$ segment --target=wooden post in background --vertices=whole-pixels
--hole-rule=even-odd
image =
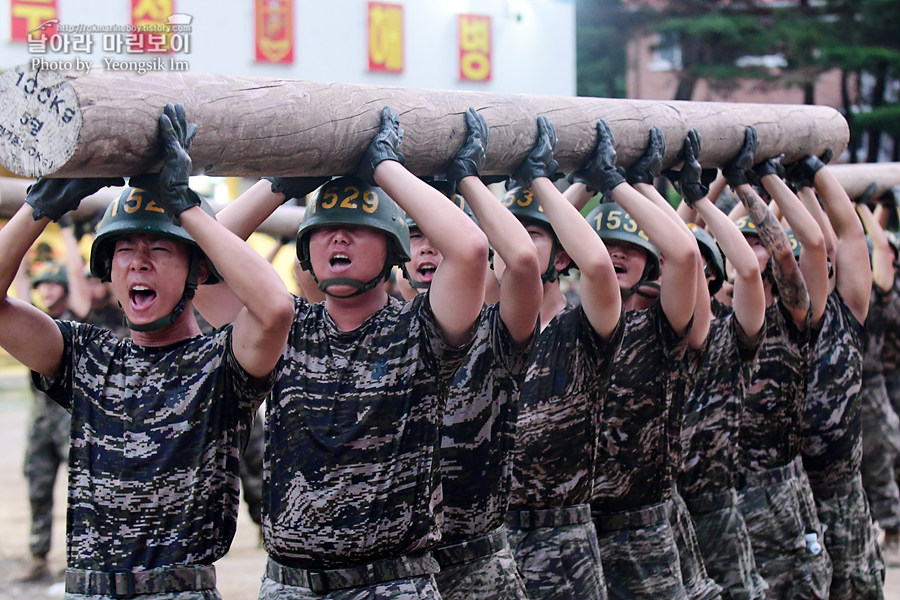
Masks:
[[[466,133],[464,111],[472,105],[482,113],[491,129],[484,175],[512,173],[534,143],[537,115],[545,115],[554,123],[559,142],[554,155],[564,172],[582,167],[596,143],[596,121],[607,119],[615,135],[619,164],[632,164],[645,149],[651,125],[660,126],[668,144],[663,166],[675,165],[688,129],[696,128],[702,136],[701,163],[708,167],[723,165],[741,148],[746,126],[754,125],[759,133],[760,159],[784,153],[786,164],[807,154],[820,154],[829,147],[839,156],[850,137],[846,121],[835,109],[823,106],[657,101],[439,91],[188,73],[75,72],[33,71],[21,65],[0,75],[0,165],[24,176],[126,176],[159,170],[158,118],[165,103],[184,103],[188,119],[199,126],[191,151],[195,174],[232,176],[352,174],[368,142],[378,130],[381,109],[386,105],[399,115],[407,167],[419,176],[438,175],[459,148]]]
[[[261,224],[257,231],[278,238],[293,238],[296,234],[305,209],[299,206],[283,205],[275,210],[273,214]],[[33,181],[32,180],[4,177],[0,177],[0,219],[8,219],[20,209],[24,202],[27,188]],[[122,188],[105,188],[84,199],[76,210],[71,213],[74,221],[79,222],[89,220],[100,211],[105,210],[108,205],[117,198]],[[223,204],[210,202],[212,208],[217,212],[224,208]]]
[[[872,182],[876,184],[876,189],[873,196],[877,198],[895,186],[900,186],[900,163],[866,163],[829,165],[829,168],[847,192],[851,199],[855,199],[861,196]]]

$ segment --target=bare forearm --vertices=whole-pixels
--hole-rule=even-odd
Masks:
[[[284,195],[272,193],[270,181],[263,179],[256,183],[237,199],[218,213],[216,217],[219,223],[244,241],[285,201]]]
[[[754,225],[763,244],[769,251],[772,258],[774,274],[782,301],[789,309],[799,311],[808,310],[809,298],[805,283],[794,258],[788,238],[779,221],[749,184],[739,186],[735,191]]]
[[[698,213],[706,222],[716,241],[739,275],[743,273],[759,273],[758,262],[753,251],[736,225],[707,198],[696,201],[694,206]]]
[[[91,305],[90,293],[84,269],[85,265],[76,239],[70,228],[63,227],[61,231],[65,252],[65,261],[67,269],[69,285],[68,305],[71,311],[80,318],[86,317],[90,311]]]
[[[49,223],[49,219],[43,219],[36,222],[32,217],[32,209],[30,205],[24,204],[0,231],[0,289],[7,293],[15,278],[21,263],[28,251]]]
[[[289,302],[290,295],[282,280],[266,260],[235,235],[228,231],[197,206],[184,212],[180,216],[183,225],[216,267],[231,290],[237,298],[260,322],[265,323],[273,302]]]
[[[500,254],[509,268],[519,269],[524,262],[526,269],[536,268],[537,260],[536,251],[528,233],[511,211],[507,209],[481,181],[478,177],[464,177],[458,184],[458,188],[474,214],[496,253]]]

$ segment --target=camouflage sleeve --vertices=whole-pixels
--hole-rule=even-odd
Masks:
[[[877,285],[873,284],[873,292],[872,297],[877,304],[881,306],[888,306],[892,301],[896,301],[899,292],[897,286],[893,286],[887,291],[883,290]]]
[[[57,320],[56,323],[63,337],[63,355],[60,371],[55,378],[47,377],[35,372],[31,373],[33,383],[37,389],[43,392],[56,403],[71,412],[72,408],[73,380],[75,362],[79,353],[76,349],[92,338],[106,336],[115,336],[112,333],[92,325],[70,321]]]
[[[764,319],[762,327],[755,340],[751,339],[741,326],[739,321],[732,312],[728,317],[734,338],[737,344],[738,356],[744,365],[752,365],[756,360],[763,340],[766,334],[766,323]]]
[[[624,309],[620,311],[619,319],[615,329],[608,338],[604,338],[596,332],[583,309],[580,305],[577,309],[582,324],[579,328],[581,340],[580,341],[591,369],[595,369],[595,375],[601,375],[607,364],[611,366],[621,346],[625,329],[625,314]]]
[[[425,361],[433,363],[439,374],[438,378],[442,385],[449,385],[453,377],[469,350],[474,340],[474,336],[470,337],[469,341],[461,347],[453,347],[446,340],[438,324],[428,301],[427,302],[428,293],[419,295],[408,303],[403,310],[412,310],[416,312],[422,337],[422,347],[426,352]],[[477,326],[477,321],[473,327],[473,334]],[[483,309],[479,319],[485,314]]]
[[[802,330],[798,328],[786,305],[779,298],[776,302],[783,320],[788,339],[799,347],[801,351],[811,350],[811,310],[807,310],[804,328]]]
[[[668,367],[670,371],[678,365],[684,358],[688,347],[687,340],[687,335],[693,324],[693,316],[690,320],[683,334],[679,335],[672,327],[665,315],[660,302],[657,299],[652,306],[652,310],[654,310],[659,338],[662,342],[663,351],[668,363]]]
[[[225,363],[228,375],[228,386],[237,399],[238,409],[242,414],[249,414],[251,418],[248,423],[252,422],[252,417],[272,390],[278,372],[284,359],[282,356],[275,368],[265,377],[257,378],[250,375],[239,363],[234,355],[232,344],[233,324],[229,324],[216,334],[224,336],[227,341],[225,345]]]
[[[524,376],[531,362],[531,355],[535,346],[540,329],[540,318],[535,321],[535,328],[529,342],[524,348],[514,349],[514,345],[511,339],[508,328],[499,313],[499,302],[483,310],[481,318],[491,318],[491,343],[495,351],[497,362],[509,373],[514,377],[520,378]]]

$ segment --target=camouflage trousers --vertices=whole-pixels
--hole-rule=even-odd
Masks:
[[[37,391],[32,409],[27,437],[24,466],[24,474],[27,480],[31,515],[31,526],[29,540],[29,550],[33,556],[46,556],[50,550],[53,515],[53,495],[56,478],[60,467],[68,458],[70,427],[71,418],[69,412]]]
[[[670,521],[679,554],[679,562],[681,569],[683,584],[690,600],[712,600],[721,599],[722,588],[708,574],[698,542],[693,521],[687,506],[677,490],[673,485],[672,504],[672,510],[670,516]]]
[[[702,496],[685,500],[691,512],[700,549],[707,572],[722,588],[722,597],[727,600],[765,600],[768,586],[757,569],[749,534],[743,517],[737,507],[737,492],[732,489],[727,492]]]
[[[609,600],[651,599],[656,600],[688,600],[689,596],[683,582],[676,536],[671,524],[673,505],[671,499],[636,510],[618,513],[593,513],[607,585]]]
[[[812,600],[824,600],[828,599],[832,568],[830,558],[824,546],[824,531],[817,517],[809,483],[798,456],[785,466],[746,475],[745,485],[740,491],[738,505],[747,525],[757,566],[770,588],[767,594],[769,599]]]
[[[433,553],[442,570],[434,576],[443,600],[467,600],[475,598],[482,600],[528,600],[523,581],[519,573],[510,548],[505,527],[501,527],[485,535],[459,543],[437,548]]]
[[[259,592],[259,600],[442,600],[433,573],[438,571],[437,563],[429,554],[416,558],[404,557],[394,560],[390,559],[353,568],[319,571],[318,574],[326,573],[328,577],[315,577],[315,581],[297,581],[295,575],[303,575],[302,579],[313,579],[314,573],[297,569],[286,569],[269,557]],[[354,585],[360,577],[368,576],[371,572],[382,578],[380,582]],[[428,573],[403,576],[402,572],[412,570],[420,571],[419,567],[423,567]],[[324,580],[330,583],[322,587]]]
[[[528,598],[532,600],[606,600],[607,595],[596,532],[591,519],[589,506],[585,504],[558,509],[523,511],[510,511],[507,516],[507,526],[509,542],[519,570],[524,581]]]
[[[819,519],[825,529],[825,544],[833,562],[833,572],[830,590],[830,600],[884,600],[883,586],[885,571],[866,496],[862,486],[861,477],[857,476],[838,485],[819,485],[814,478],[811,483]]]
[[[860,392],[861,400],[860,414],[862,423],[863,457],[861,465],[862,482],[869,500],[872,517],[885,529],[895,531],[900,530],[900,491],[895,476],[894,464],[900,454],[900,422],[890,403],[882,377],[865,378]]]

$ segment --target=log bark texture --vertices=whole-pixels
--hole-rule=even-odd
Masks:
[[[535,142],[537,115],[545,115],[554,123],[559,140],[555,155],[563,172],[583,166],[596,142],[596,121],[608,120],[615,136],[619,164],[629,166],[642,154],[652,125],[660,126],[668,144],[663,166],[675,165],[689,127],[698,129],[702,137],[701,161],[706,167],[721,166],[740,150],[747,125],[756,126],[760,140],[759,159],[785,153],[785,163],[830,148],[839,156],[849,141],[846,119],[832,108],[821,106],[659,101],[523,95],[413,89],[189,73],[151,72],[140,74],[94,70],[89,73],[34,72],[21,65],[0,75],[0,164],[23,176],[125,176],[158,170],[160,151],[157,133],[158,118],[165,103],[183,103],[189,120],[199,126],[191,152],[195,174],[238,176],[336,175],[353,173],[364,150],[378,128],[381,109],[387,105],[399,116],[404,135],[402,148],[408,169],[420,176],[440,175],[465,138],[464,111],[472,105],[482,113],[491,129],[484,175],[511,173]]]
[[[296,234],[305,209],[299,206],[283,205],[275,210],[273,214],[261,224],[257,231],[278,238],[293,238]],[[5,177],[0,177],[0,219],[7,219],[13,216],[21,207],[25,200],[27,188],[33,181],[24,179]],[[73,220],[79,222],[92,219],[99,212],[104,211],[109,204],[117,198],[122,188],[105,188],[84,199],[76,210],[71,213]],[[210,203],[215,212],[219,212],[225,205],[214,203]]]
[[[847,192],[851,199],[855,199],[861,196],[872,182],[877,186],[872,198],[877,198],[892,188],[900,185],[900,163],[865,163],[828,165],[830,169]]]

